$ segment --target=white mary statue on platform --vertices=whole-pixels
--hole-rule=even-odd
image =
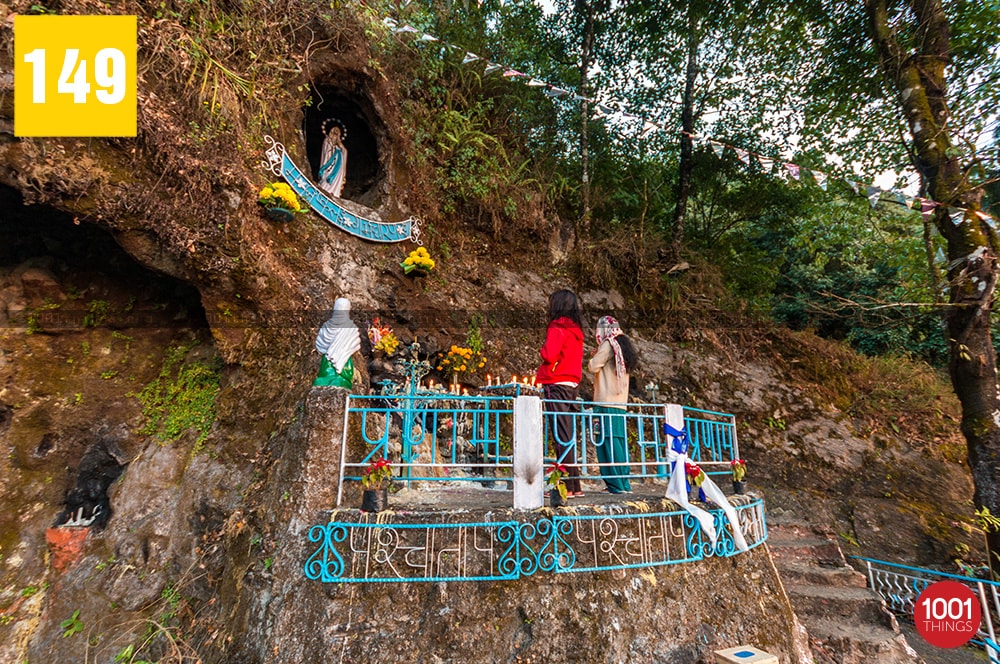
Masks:
[[[333,197],[340,197],[344,185],[346,173],[347,151],[343,141],[346,137],[346,131],[343,125],[338,119],[329,118],[321,124],[324,137],[318,174],[319,178],[319,187]]]
[[[333,314],[321,327],[315,341],[315,348],[322,356],[319,374],[312,385],[317,386],[335,386],[349,389],[353,386],[354,370],[352,355],[361,348],[360,331],[350,318],[350,301],[345,298],[339,298],[335,301]]]

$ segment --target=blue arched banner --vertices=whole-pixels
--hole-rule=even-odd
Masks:
[[[420,233],[418,220],[413,217],[403,221],[390,223],[369,219],[347,210],[317,188],[298,168],[290,158],[282,144],[274,140],[271,136],[265,135],[264,140],[267,145],[265,166],[275,174],[283,178],[298,195],[320,216],[335,226],[357,237],[376,242],[391,243],[409,240],[420,243]]]

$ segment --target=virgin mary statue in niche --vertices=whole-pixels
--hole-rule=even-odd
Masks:
[[[346,138],[346,131],[343,125],[338,119],[328,118],[321,126],[324,136],[321,154],[320,167],[318,172],[320,188],[334,197],[340,197],[345,181],[347,157],[347,151],[342,140]]]

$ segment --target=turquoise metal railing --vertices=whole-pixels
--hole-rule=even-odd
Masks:
[[[1000,663],[995,645],[996,638],[994,628],[1000,614],[1000,583],[988,580],[946,573],[924,568],[914,567],[864,557],[852,557],[865,563],[871,588],[881,596],[889,609],[909,622],[913,622],[915,603],[921,592],[932,583],[943,580],[952,580],[965,584],[979,599],[982,611],[982,623],[978,636],[970,642],[986,649],[992,661]]]
[[[513,416],[513,398],[500,396],[464,396],[429,394],[400,394],[396,395],[350,395],[347,405],[348,425],[345,429],[345,440],[350,429],[358,431],[367,449],[360,461],[350,461],[344,458],[341,469],[341,480],[359,480],[362,469],[373,459],[382,456],[393,461],[394,475],[400,480],[451,481],[482,481],[486,478],[510,477]]]
[[[334,511],[329,523],[312,526],[309,531],[309,540],[319,545],[303,565],[307,578],[327,582],[417,582],[511,580],[543,573],[577,573],[654,567],[694,562],[711,557],[730,557],[738,553],[722,509],[711,510],[719,536],[715,546],[705,538],[697,522],[685,511],[585,515],[559,514],[534,520],[479,521],[459,523],[419,523],[396,521],[413,517],[403,514],[358,515],[356,511],[344,512],[361,521],[342,521]],[[735,507],[750,549],[759,546],[768,537],[762,500],[758,499]]]
[[[735,416],[731,414],[684,407],[684,421],[691,443],[688,457],[705,467],[706,472],[713,475],[727,474],[731,472],[729,465],[731,461],[740,458],[736,431]]]
[[[983,637],[983,645],[991,664],[1000,664],[1000,647],[991,637]]]
[[[338,496],[342,496],[343,480],[357,480],[372,458],[382,455],[391,460],[398,480],[481,482],[510,481],[512,470],[513,396],[496,396],[491,390],[479,395],[453,395],[439,390],[413,389],[406,394],[351,395],[348,400],[345,444],[350,430],[358,432],[366,448],[361,460],[343,459]],[[668,478],[670,469],[667,463],[668,442],[663,435],[664,405],[628,403],[621,412],[628,442],[624,459],[612,464],[629,468],[628,479]],[[731,461],[739,456],[734,415],[692,408],[683,409],[691,445],[688,457],[702,465],[709,475],[729,477]],[[595,454],[601,442],[599,427],[608,415],[595,414],[594,407],[611,405],[591,402],[559,402],[579,410],[571,414],[571,438],[583,479],[599,479],[602,473]],[[543,424],[549,462],[556,460],[552,415],[545,414]]]
[[[669,476],[670,470],[666,463],[669,445],[662,432],[664,417],[664,404],[627,403],[621,416],[625,421],[626,438],[629,442],[626,446],[626,460],[606,465],[629,466],[628,479],[638,479],[650,477],[664,478]],[[684,424],[688,431],[691,446],[688,455],[690,459],[699,463],[708,474],[718,476],[731,474],[730,462],[739,457],[734,415],[684,407]],[[579,410],[568,415],[572,420],[572,434],[578,463],[581,467],[581,477],[597,478],[601,475],[593,453],[601,443],[599,425],[605,415],[594,413],[594,406],[620,406],[624,405],[579,401],[573,402],[553,400],[549,402],[572,406]],[[547,413],[544,419],[545,439],[550,442],[549,448],[550,460],[556,460],[554,417]],[[557,458],[564,463],[568,452]]]

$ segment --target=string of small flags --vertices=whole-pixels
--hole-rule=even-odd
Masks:
[[[407,24],[401,24],[387,16],[382,22],[395,34],[413,34],[417,43],[437,43],[446,48],[461,54],[463,66],[482,61],[485,65],[485,75],[501,72],[501,76],[510,80],[521,81],[529,88],[538,88],[546,96],[552,99],[564,97],[591,104],[596,117],[614,116],[640,122],[639,137],[643,138],[655,131],[673,131],[670,127],[626,110],[626,104],[617,100],[603,102],[595,98],[584,96],[531,75],[506,66],[447,42]],[[893,190],[886,190],[871,184],[829,175],[825,172],[759,154],[712,138],[680,132],[688,135],[695,144],[705,144],[721,159],[728,147],[743,164],[748,165],[755,160],[765,172],[770,174],[777,165],[778,177],[803,182],[805,176],[811,177],[817,186],[826,192],[829,180],[838,180],[850,187],[856,195],[864,195],[873,207],[885,196],[890,200],[915,210],[918,202],[921,214],[926,221],[942,203],[926,198],[913,196]],[[982,211],[953,207],[947,207],[949,217],[956,226],[962,223],[968,213],[973,214],[992,227],[997,228],[995,219]]]
[[[944,205],[940,202],[917,196],[913,196],[893,190],[888,190],[869,184],[846,178],[831,176],[826,172],[805,167],[769,157],[714,139],[699,135],[687,134],[695,145],[702,144],[710,148],[720,160],[728,147],[744,165],[749,166],[752,161],[756,161],[764,172],[770,174],[777,167],[777,175],[785,180],[792,179],[804,183],[806,175],[811,177],[817,186],[826,191],[830,179],[843,182],[857,195],[865,196],[873,209],[885,194],[887,199],[914,210],[919,209],[925,220],[934,214],[935,209]],[[981,211],[955,207],[948,207],[947,212],[953,224],[957,226],[962,223],[968,213],[973,214],[995,229],[996,223],[993,217]]]

